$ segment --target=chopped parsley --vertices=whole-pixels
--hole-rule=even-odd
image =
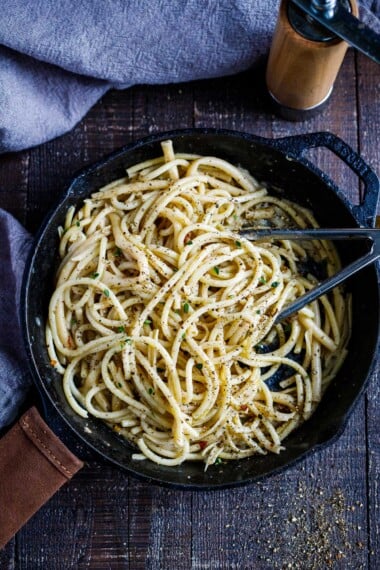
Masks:
[[[242,246],[241,242],[239,241],[235,241],[235,245],[239,248],[243,247]]]
[[[125,331],[125,327],[123,326],[118,326],[117,328],[117,332],[120,333],[124,333]]]
[[[121,249],[118,247],[117,246],[114,250],[114,256],[116,257],[120,257],[122,253]]]
[[[91,274],[91,278],[93,279],[97,279],[95,278],[99,277],[99,273],[98,272],[94,272]]]
[[[187,241],[185,245],[188,246],[193,244],[193,241]]]
[[[274,288],[276,288],[279,284],[279,282],[275,281],[271,283],[271,287]]]
[[[110,295],[110,293],[108,289],[104,289],[103,291],[104,295],[108,298]]]
[[[155,393],[154,389],[151,387],[149,387],[148,392],[150,395],[154,395]]]
[[[218,266],[215,266],[213,269],[216,275],[219,275],[220,271]]]
[[[156,368],[156,369],[158,373],[163,373],[165,370],[165,368],[159,367]]]
[[[219,465],[223,463],[222,459],[219,457],[217,457],[214,463],[215,465]]]
[[[145,325],[150,325],[152,324],[152,320],[150,319],[146,319],[144,322]]]
[[[203,365],[202,363],[198,363],[194,366],[199,370],[202,370],[203,366]]]
[[[185,313],[189,313],[190,307],[189,303],[185,302],[183,306],[183,309]]]
[[[265,284],[267,282],[265,277],[263,276],[261,276],[259,280],[260,285],[261,284]]]
[[[80,221],[77,221],[76,224],[77,227],[80,227]]]

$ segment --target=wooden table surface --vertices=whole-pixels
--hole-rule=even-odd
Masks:
[[[196,492],[172,490],[141,482],[85,451],[86,466],[41,509],[0,553],[0,569],[54,570],[81,569],[228,569],[355,569],[380,567],[379,494],[380,447],[379,443],[380,401],[379,383],[374,374],[365,395],[360,400],[343,434],[335,443],[307,458],[285,472],[243,488],[211,492]],[[303,123],[291,123],[274,116],[265,95],[261,67],[237,76],[177,85],[153,87],[140,86],[120,92],[109,92],[70,133],[33,149],[0,157],[0,207],[9,211],[32,232],[36,231],[46,213],[77,170],[125,144],[151,133],[182,127],[219,127],[240,130],[268,137],[278,137],[298,133],[328,130],[343,138],[380,174],[380,66],[351,51],[346,57],[328,107],[321,115]],[[329,173],[352,201],[358,202],[360,186],[355,175],[329,151],[320,150],[309,153],[316,164]]]

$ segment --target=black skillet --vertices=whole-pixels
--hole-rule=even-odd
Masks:
[[[26,347],[34,379],[43,399],[55,408],[50,423],[53,430],[57,413],[74,432],[65,429],[65,443],[75,448],[77,438],[66,434],[74,433],[100,455],[136,476],[155,483],[179,488],[200,489],[217,489],[250,483],[262,477],[290,466],[307,454],[329,444],[342,433],[355,403],[364,390],[374,367],[379,338],[379,295],[378,272],[375,265],[366,268],[345,283],[353,298],[353,327],[348,356],[341,370],[326,392],[321,403],[312,418],[286,439],[286,449],[278,455],[259,456],[212,466],[205,473],[203,464],[187,462],[175,468],[156,465],[150,461],[133,461],[131,446],[104,424],[95,419],[84,420],[76,415],[67,404],[61,386],[61,378],[51,365],[45,348],[44,331],[48,303],[53,287],[54,273],[58,263],[57,248],[58,241],[57,226],[62,225],[68,206],[81,204],[82,200],[105,184],[124,175],[125,168],[140,161],[160,155],[160,141],[171,138],[176,151],[219,156],[245,168],[273,191],[313,210],[321,227],[353,228],[360,226],[373,227],[379,194],[379,182],[373,171],[345,142],[330,133],[316,133],[271,140],[249,134],[216,129],[191,129],[154,135],[127,146],[85,170],[76,176],[54,210],[46,219],[37,237],[24,277],[21,314]],[[342,159],[359,177],[363,184],[363,198],[360,206],[351,205],[342,192],[327,176],[304,157],[304,152],[313,147],[326,147]],[[336,242],[344,265],[369,251],[366,242]]]

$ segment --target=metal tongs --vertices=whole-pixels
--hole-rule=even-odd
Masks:
[[[380,229],[357,228],[337,229],[275,230],[265,229],[259,230],[251,228],[243,228],[239,233],[243,237],[249,240],[255,241],[269,237],[273,239],[288,240],[311,240],[316,239],[339,240],[366,239],[372,243],[370,251],[344,268],[334,275],[323,281],[313,289],[309,291],[290,304],[278,314],[275,322],[279,322],[295,313],[306,305],[329,291],[357,272],[376,261],[380,256]]]

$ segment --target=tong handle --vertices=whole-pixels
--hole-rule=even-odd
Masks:
[[[325,229],[319,228],[315,229],[287,230],[257,230],[250,228],[246,228],[240,231],[240,234],[247,239],[258,240],[268,237],[275,239],[366,239],[372,240],[372,246],[370,251],[318,285],[313,289],[309,291],[290,304],[281,311],[274,322],[278,322],[290,316],[343,282],[354,274],[380,258],[380,229],[356,228],[340,229]]]
[[[380,242],[376,241],[377,246],[372,248],[371,252],[354,261],[334,275],[324,281],[316,287],[303,295],[280,312],[275,321],[276,323],[292,315],[316,299],[325,294],[360,270],[366,267],[375,261],[380,257]]]
[[[290,239],[304,239],[308,240],[319,239],[337,240],[362,239],[370,239],[377,243],[380,239],[380,229],[364,228],[333,228],[329,229],[321,228],[283,230],[279,229],[258,229],[245,227],[238,233],[247,239],[254,240],[264,239],[268,237],[275,239],[285,240]]]

